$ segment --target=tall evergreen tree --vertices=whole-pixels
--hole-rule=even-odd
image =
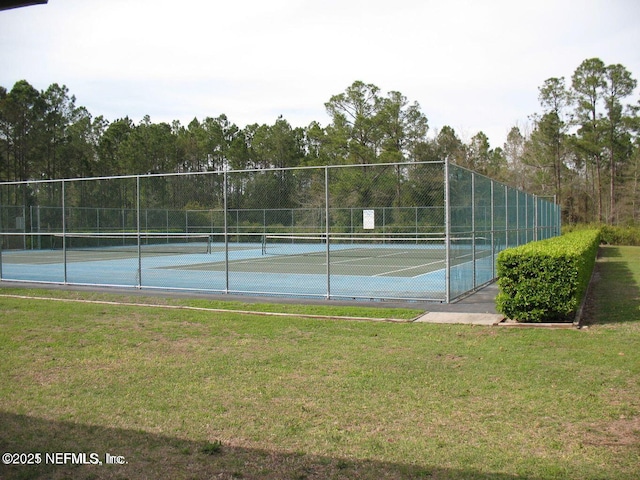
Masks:
[[[579,153],[586,161],[585,173],[588,175],[590,168],[595,170],[595,196],[597,200],[597,221],[604,221],[603,188],[603,151],[602,142],[603,132],[601,106],[602,93],[605,86],[605,64],[598,58],[591,58],[582,62],[572,76],[572,84],[574,95],[576,101],[575,112],[576,123],[579,127],[575,144]]]
[[[623,167],[631,158],[633,149],[630,130],[632,123],[629,115],[630,109],[622,104],[622,100],[631,95],[637,85],[637,81],[633,79],[630,72],[620,64],[606,66],[605,74],[605,83],[603,97],[605,105],[606,114],[603,119],[603,128],[605,132],[605,148],[609,164],[610,188],[610,209],[609,222],[614,223],[616,219],[616,209],[617,197],[616,193],[618,180],[618,166]]]
[[[26,180],[40,177],[39,173],[34,165],[34,159],[40,158],[37,150],[41,150],[40,138],[44,106],[40,93],[30,84],[25,80],[20,80],[14,84],[13,88],[0,100],[0,136],[5,146],[5,157],[6,165],[4,169],[6,180]]]

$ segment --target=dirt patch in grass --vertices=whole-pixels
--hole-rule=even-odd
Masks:
[[[640,448],[640,417],[634,417],[632,418],[624,418],[613,420],[609,422],[601,422],[589,424],[586,430],[584,443],[590,445],[601,447],[627,447]]]

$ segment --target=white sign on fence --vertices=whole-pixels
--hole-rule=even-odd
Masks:
[[[373,210],[363,210],[363,229],[367,230],[371,230],[375,229],[375,211]]]

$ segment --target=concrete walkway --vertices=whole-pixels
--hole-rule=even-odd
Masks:
[[[448,304],[433,304],[427,306],[428,310],[425,314],[419,317],[415,322],[432,323],[463,324],[486,325],[496,325],[500,323],[505,319],[504,315],[497,313],[495,305],[495,299],[498,292],[498,286],[495,282],[456,302]]]
[[[439,304],[427,305],[427,312],[414,321],[416,322],[454,324],[465,324],[508,327],[562,329],[581,328],[577,322],[551,323],[547,322],[537,323],[523,323],[511,320],[496,311],[495,304],[495,299],[498,293],[497,283],[493,283],[455,303],[449,304]]]
[[[467,324],[493,326],[500,324],[505,318],[503,315],[499,314],[455,312],[428,312],[414,321],[417,322],[424,323]]]

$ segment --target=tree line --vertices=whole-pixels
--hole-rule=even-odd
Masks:
[[[190,172],[323,165],[368,164],[408,161],[447,160],[538,195],[553,197],[562,205],[565,222],[600,222],[612,224],[640,224],[640,104],[628,103],[638,83],[622,64],[607,65],[596,57],[580,63],[569,81],[562,77],[547,79],[537,91],[541,110],[532,114],[528,126],[513,126],[503,146],[493,148],[483,131],[465,141],[448,125],[430,134],[428,120],[420,106],[395,90],[384,95],[377,86],[357,80],[342,93],[332,96],[325,105],[331,121],[325,127],[314,121],[305,128],[293,127],[281,116],[272,125],[253,124],[240,128],[224,115],[193,120],[186,126],[178,121],[155,123],[146,115],[138,124],[127,117],[110,122],[102,116],[94,117],[85,107],[79,106],[67,87],[55,83],[40,92],[23,79],[8,90],[0,85],[0,181],[86,177],[154,173]],[[256,202],[264,202],[264,191],[274,192],[273,207],[299,205],[301,197],[312,195],[312,185],[303,193],[284,176],[272,180],[275,184],[252,186],[263,195]],[[364,201],[376,192],[364,191],[363,179],[344,177],[342,189],[358,191]],[[236,193],[249,197],[253,187],[244,184]]]

